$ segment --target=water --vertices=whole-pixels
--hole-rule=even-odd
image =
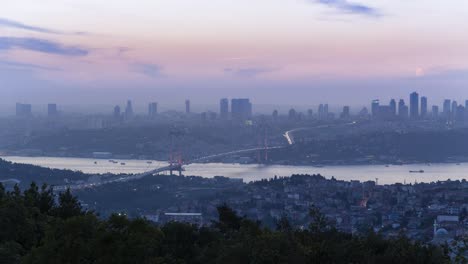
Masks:
[[[206,177],[223,176],[234,178],[241,178],[246,182],[263,179],[271,178],[275,176],[289,176],[292,174],[315,174],[319,173],[328,178],[334,177],[340,180],[356,180],[365,181],[378,179],[379,184],[386,184],[399,183],[444,181],[448,179],[455,180],[468,179],[468,163],[456,164],[451,163],[443,164],[415,164],[398,166],[370,165],[335,166],[315,167],[311,166],[257,165],[210,163],[205,164],[192,164],[185,167],[184,175],[193,175]],[[37,165],[51,168],[77,170],[87,173],[140,173],[160,167],[169,165],[166,162],[156,161],[140,160],[116,160],[118,163],[112,163],[107,160],[102,160],[82,158],[29,157],[6,156],[1,158],[14,162]],[[423,169],[426,173],[409,173],[409,171],[418,171]],[[125,162],[125,166],[120,164]]]

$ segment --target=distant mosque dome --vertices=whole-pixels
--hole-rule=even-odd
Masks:
[[[436,237],[447,236],[449,234],[447,230],[443,228],[441,228],[437,230],[435,234]]]

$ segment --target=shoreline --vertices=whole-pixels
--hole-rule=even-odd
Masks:
[[[360,162],[354,161],[347,162],[342,160],[322,162],[312,163],[292,163],[285,161],[266,163],[262,163],[250,162],[246,163],[214,161],[208,162],[193,162],[187,165],[194,164],[215,164],[238,165],[251,165],[274,166],[306,167],[314,167],[318,168],[327,167],[356,166],[393,166],[416,165],[422,165],[426,166],[437,165],[458,164],[468,163],[468,157],[459,157],[460,159],[456,157],[450,157],[450,160],[454,158],[458,160],[434,161],[419,161],[415,160],[411,161],[402,161],[396,162],[392,161],[386,162],[379,161],[367,162]],[[99,158],[83,156],[64,156],[42,155],[16,155],[0,154],[0,159],[11,157],[12,158],[45,158],[68,159],[84,159],[98,161],[108,161],[112,160],[117,161],[139,161],[163,163],[169,163],[166,161],[153,159],[125,158]]]

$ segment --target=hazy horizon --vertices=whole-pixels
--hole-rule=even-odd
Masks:
[[[294,0],[214,1],[204,0],[140,1],[136,4],[121,0],[107,4],[89,0],[79,1],[45,1],[21,0],[2,4],[0,12],[0,104],[20,102],[37,104],[51,102],[63,104],[113,104],[130,98],[136,101],[155,101],[175,104],[188,98],[200,104],[216,104],[220,98],[249,97],[255,104],[312,105],[325,102],[338,105],[366,105],[373,99],[408,98],[409,92],[416,91],[429,98],[429,104],[441,104],[443,98],[468,99],[468,23],[468,2],[459,0],[372,1],[368,0]]]

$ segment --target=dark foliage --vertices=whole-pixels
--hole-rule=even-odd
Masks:
[[[356,237],[336,231],[326,220],[317,208],[313,207],[310,212],[313,220],[309,229],[297,230],[290,225],[286,216],[279,221],[277,230],[262,228],[260,223],[241,217],[225,204],[218,208],[219,218],[211,227],[199,227],[188,224],[172,222],[161,226],[157,226],[143,219],[131,220],[124,216],[113,215],[106,220],[99,219],[95,214],[83,210],[77,200],[69,191],[59,194],[58,203],[54,203],[54,196],[50,188],[46,186],[40,188],[34,183],[22,193],[18,187],[7,193],[0,185],[0,263],[385,263],[445,263],[448,259],[441,248],[413,243],[402,237],[394,240],[386,240],[376,234],[371,233],[361,237]]]

